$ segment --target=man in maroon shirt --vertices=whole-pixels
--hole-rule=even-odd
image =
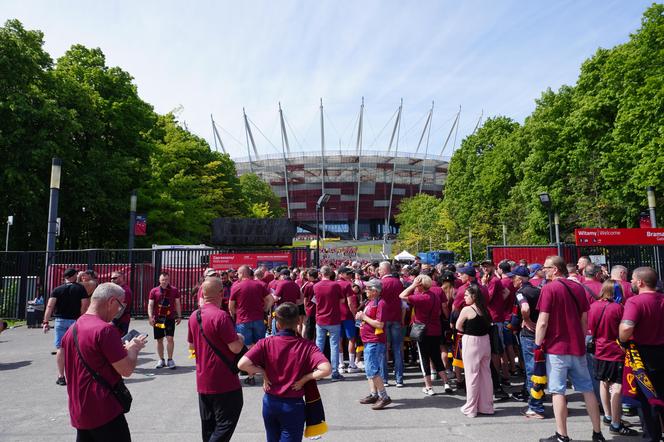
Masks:
[[[225,311],[221,310],[223,285],[219,278],[209,278],[202,283],[204,305],[190,316],[188,324],[188,336],[189,348],[196,356],[196,380],[203,441],[230,441],[237,424],[243,405],[243,398],[241,384],[233,366],[236,355],[241,352],[244,346],[244,337],[235,331],[231,318]]]
[[[119,328],[123,336],[127,334],[129,327],[133,302],[133,297],[132,290],[126,282],[124,273],[121,271],[112,271],[110,281],[122,287],[125,293],[124,303],[126,307],[122,316],[118,319],[114,320],[114,324]]]
[[[244,265],[238,269],[239,281],[232,286],[229,304],[229,309],[231,316],[235,318],[236,329],[244,338],[244,343],[250,348],[259,340],[265,337],[266,332],[266,328],[264,320],[264,312],[270,309],[272,302],[272,298],[269,293],[263,282],[255,279],[252,271],[248,266]],[[253,376],[248,376],[244,382],[249,385],[256,385]]]
[[[384,261],[379,264],[378,271],[382,286],[381,298],[385,303],[383,313],[384,331],[388,341],[386,345],[385,358],[381,368],[381,375],[385,384],[388,384],[389,374],[387,360],[388,347],[391,348],[391,352],[394,364],[396,387],[400,388],[404,386],[403,338],[402,329],[403,312],[401,299],[399,297],[404,288],[403,284],[389,261]]]
[[[62,342],[69,400],[69,413],[72,426],[77,429],[77,440],[94,441],[102,440],[123,441],[130,441],[131,437],[122,407],[110,390],[95,380],[83,362],[94,369],[110,386],[115,386],[124,377],[128,377],[134,372],[139,351],[145,346],[145,336],[138,337],[123,345],[119,330],[110,323],[113,319],[122,315],[125,306],[123,302],[125,293],[121,287],[113,283],[103,283],[96,288],[92,295],[89,308],[64,335]]]
[[[567,423],[567,404],[565,396],[567,379],[571,380],[575,391],[582,393],[593,428],[592,441],[605,441],[601,432],[599,406],[593,390],[593,386],[587,364],[584,338],[587,327],[587,313],[589,305],[582,287],[574,282],[567,279],[567,270],[565,260],[558,256],[549,256],[543,267],[547,278],[550,282],[543,287],[536,307],[540,311],[537,322],[535,342],[536,346],[542,346],[546,354],[548,389],[552,396],[553,407],[557,430],[555,435],[539,441],[568,442]]]
[[[586,295],[588,298],[590,303],[594,302],[598,298],[602,288],[603,278],[602,270],[600,266],[595,264],[590,264],[583,270],[584,278],[583,285],[590,290],[586,290]]]
[[[279,278],[275,284],[273,296],[274,300],[274,305],[278,306],[286,302],[297,304],[302,295],[299,287],[291,278],[291,274],[288,269],[284,269],[279,274]],[[274,336],[277,332],[276,317],[273,317],[271,331]]]
[[[157,370],[167,366],[171,369],[175,369],[176,365],[173,359],[175,326],[180,324],[182,318],[182,314],[179,290],[171,285],[168,272],[162,272],[159,277],[159,285],[151,290],[149,294],[148,311],[148,320],[150,325],[153,326],[154,338],[157,342],[157,351],[160,360],[156,366]],[[167,344],[168,363],[164,358],[164,349],[163,340],[166,336]]]
[[[353,269],[349,267],[341,267],[338,272],[337,283],[341,288],[347,302],[341,304],[341,332],[339,354],[339,370],[342,374],[346,370],[343,359],[343,339],[348,339],[348,346],[349,362],[348,373],[357,373],[359,370],[355,362],[356,356],[355,352],[356,332],[355,321],[354,316],[356,315],[358,306],[358,300],[352,288],[352,280],[354,273]]]
[[[315,319],[316,313],[316,305],[314,301],[314,294],[313,287],[318,281],[318,272],[316,269],[312,269],[305,273],[307,280],[302,284],[301,291],[304,299],[305,311],[306,315],[305,326],[303,335],[306,339],[314,341],[315,337],[316,323]]]
[[[654,269],[647,267],[639,267],[632,273],[632,288],[637,294],[627,300],[619,328],[619,340],[624,343],[631,340],[637,345],[642,361],[659,398],[664,397],[664,294],[656,291],[658,276]],[[662,409],[651,406],[641,389],[637,388],[637,398],[641,404],[639,408],[639,414],[644,432],[644,440],[659,441],[662,435],[661,421],[662,415]]]
[[[583,273],[586,267],[592,263],[589,257],[587,256],[580,256],[577,262],[578,276],[578,282],[582,283],[585,281],[585,277]]]
[[[279,306],[275,311],[278,331],[276,335],[262,340],[241,358],[238,364],[239,368],[253,374],[262,373],[265,379],[262,415],[268,441],[295,441],[302,440],[305,422],[304,384],[312,380],[319,380],[329,375],[332,371],[329,361],[313,343],[296,335],[299,313],[296,304],[288,302]]]
[[[345,303],[346,299],[342,292],[341,287],[334,281],[330,279],[334,277],[334,272],[330,266],[322,266],[320,272],[323,279],[313,287],[316,303],[316,344],[320,351],[324,352],[326,336],[329,332],[330,356],[332,367],[332,375],[331,380],[334,382],[345,379],[338,371],[339,357],[338,353],[340,338],[341,308],[341,303]]]
[[[633,296],[631,283],[627,279],[628,274],[628,270],[625,266],[619,265],[615,265],[611,267],[610,278],[612,280],[619,283],[622,289],[621,293],[614,293],[614,300],[624,305],[629,298]]]

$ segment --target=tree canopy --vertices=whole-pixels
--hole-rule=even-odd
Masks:
[[[139,246],[155,243],[201,243],[209,241],[212,218],[221,216],[244,217],[280,216],[279,200],[266,183],[258,183],[255,176],[246,179],[246,186],[240,183],[231,157],[211,150],[207,142],[184,129],[172,114],[158,115],[150,104],[140,98],[131,75],[119,67],[108,67],[103,50],[75,44],[55,62],[44,49],[44,35],[38,30],[26,30],[18,20],[8,20],[0,30],[0,157],[3,161],[0,177],[0,216],[15,215],[10,238],[10,249],[44,249],[46,235],[51,157],[59,157],[63,161],[59,212],[62,222],[57,247],[61,249],[89,247],[126,247],[130,191],[138,190],[138,212],[147,214],[148,237],[136,239]]]
[[[664,202],[664,64],[664,5],[656,4],[645,10],[641,26],[627,42],[610,49],[600,49],[582,64],[576,85],[543,91],[532,114],[520,124],[505,116],[490,118],[473,134],[465,138],[451,159],[442,204],[426,203],[437,209],[437,220],[428,225],[429,230],[418,235],[450,238],[449,249],[468,257],[468,230],[472,230],[475,256],[481,255],[488,244],[502,244],[502,224],[506,225],[508,242],[514,244],[548,244],[548,216],[538,197],[539,192],[548,192],[559,215],[562,241],[573,241],[573,230],[580,227],[636,227],[639,213],[646,209],[646,186],[656,186],[659,206]],[[420,207],[407,199],[402,203],[398,220],[409,220]],[[398,237],[406,243],[414,235],[409,222]]]

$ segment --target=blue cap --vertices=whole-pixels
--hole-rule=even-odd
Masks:
[[[516,266],[511,272],[507,273],[507,275],[505,276],[512,277],[516,276],[525,277],[530,277],[530,273],[527,267],[523,266]]]
[[[531,278],[535,276],[536,272],[540,270],[543,266],[540,264],[536,263],[529,265],[530,272],[530,276]]]
[[[476,271],[474,267],[470,266],[468,266],[461,268],[459,271],[460,274],[465,274],[472,277],[476,277]]]

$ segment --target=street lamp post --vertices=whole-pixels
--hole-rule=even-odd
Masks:
[[[540,203],[547,209],[549,224],[549,243],[552,244],[553,242],[553,224],[552,203],[551,198],[548,192],[541,192],[539,195]]]
[[[46,291],[48,288],[48,271],[53,259],[54,255],[56,241],[59,195],[61,176],[62,159],[58,158],[52,158],[52,164],[50,186],[49,211],[47,234],[46,257],[44,285]]]
[[[323,193],[317,201],[316,206],[316,246],[315,265],[317,269],[320,268],[320,226],[319,215],[320,211],[324,208],[330,198],[330,194]]]
[[[556,211],[554,217],[555,232],[555,235],[557,251],[558,256],[562,257],[562,245],[560,241],[559,219],[559,215]]]
[[[651,228],[657,228],[656,215],[656,204],[655,191],[654,186],[647,186],[647,196],[649,211]]]
[[[13,224],[13,215],[9,215],[7,219],[6,237],[5,252],[9,251],[8,250],[9,238],[10,226],[14,225]]]

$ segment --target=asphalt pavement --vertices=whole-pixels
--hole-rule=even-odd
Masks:
[[[466,400],[462,395],[444,394],[441,381],[434,382],[436,395],[429,397],[422,394],[423,383],[417,367],[407,367],[404,388],[387,387],[393,403],[384,410],[374,411],[368,406],[359,404],[358,400],[367,394],[368,386],[363,373],[345,375],[346,381],[334,383],[325,380],[319,383],[329,430],[320,440],[335,441],[534,441],[555,433],[555,424],[552,418],[541,420],[528,419],[520,414],[525,404],[514,400],[495,404],[496,415],[466,418],[459,410]],[[68,416],[66,387],[56,385],[55,357],[50,353],[53,349],[53,330],[46,334],[40,329],[29,329],[24,326],[4,331],[0,337],[0,441],[75,441],[75,433]],[[156,369],[156,345],[151,336],[145,349],[140,354],[136,372],[125,382],[135,398],[127,418],[134,441],[201,441],[195,378],[194,360],[188,359],[185,321],[176,329],[175,346],[176,369]],[[265,441],[261,412],[262,387],[257,385],[243,388],[244,406],[233,441]],[[570,392],[569,401],[570,414],[568,425],[571,438],[576,441],[591,440],[591,426],[580,395]],[[132,321],[131,327],[141,332],[149,332],[147,320]],[[612,438],[605,426],[603,430],[607,440],[638,440],[634,438]],[[550,402],[546,411],[552,416]],[[634,418],[627,418],[633,422],[639,422]]]

